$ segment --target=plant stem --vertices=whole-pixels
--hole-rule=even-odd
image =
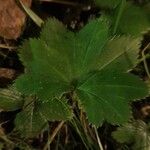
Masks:
[[[99,136],[97,130],[97,129],[94,125],[94,128],[97,139],[100,150],[104,150]]]
[[[77,118],[75,115],[74,118],[70,121],[73,126],[80,137],[82,141],[85,146],[86,149],[88,150],[90,150],[88,149],[93,150],[93,148],[91,144],[91,141],[87,134],[86,134],[84,129],[83,128],[82,124],[81,123]]]
[[[144,59],[146,59],[150,58],[150,54],[146,54],[144,58],[142,56],[142,58],[138,60],[137,64],[141,64],[139,63],[143,62]]]
[[[0,48],[7,49],[16,49],[17,47],[8,46],[4,44],[0,44]]]
[[[58,124],[57,129],[56,127],[50,139],[50,144],[52,142],[59,131],[62,127],[64,123],[64,121],[62,121]]]
[[[54,139],[57,134],[62,127],[64,123],[64,121],[61,121],[55,129],[50,137],[51,138],[49,138],[47,143],[43,149],[43,150],[47,150],[49,146]]]
[[[35,13],[28,7],[20,0],[18,0],[24,10],[36,24],[40,27],[42,26],[43,23],[44,25],[44,21]]]
[[[8,122],[9,121],[6,121],[0,124],[0,139],[1,139],[7,143],[11,145],[15,145],[14,142],[13,142],[9,139],[7,137],[1,128],[2,125]]]

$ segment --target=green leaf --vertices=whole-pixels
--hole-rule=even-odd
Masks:
[[[18,114],[16,117],[15,121],[15,125],[17,130],[20,131],[21,134],[26,137],[31,137],[35,136],[40,133],[41,130],[46,127],[47,123],[47,120],[46,119],[40,111],[38,107],[38,104],[33,102],[27,107],[25,107],[23,111],[19,113]]]
[[[134,5],[130,3],[126,3],[126,6],[125,6],[123,11],[118,24],[118,28],[117,33],[120,34],[120,33],[122,34],[138,36],[142,34],[143,33],[147,32],[150,28],[150,21],[148,17],[149,17],[147,12],[141,7]],[[112,19],[116,18],[116,14],[117,15],[119,10],[116,11],[118,12],[116,12],[114,17],[112,17]]]
[[[36,102],[33,98],[29,98],[25,100],[28,102],[24,107],[22,112],[18,114],[15,120],[16,129],[19,130],[22,135],[26,137],[33,137],[39,134],[41,131],[42,130],[47,127],[48,123],[46,122],[49,120],[53,121],[58,120],[63,120],[70,119],[72,115],[71,113],[70,115],[70,109],[64,100],[54,99],[51,101],[44,102],[40,100],[36,100]],[[68,118],[65,117],[67,116]]]
[[[122,1],[120,0],[95,0],[95,3],[100,6],[103,7],[114,8]]]
[[[127,121],[128,121],[130,114],[130,109],[128,105],[129,102],[134,99],[141,98],[147,93],[146,87],[145,84],[136,77],[129,74],[121,73],[116,72],[113,68],[107,68],[102,70],[101,70],[96,73],[90,77],[81,85],[78,88],[77,94],[78,94],[82,104],[85,110],[86,111],[90,122],[98,126],[100,124],[105,120],[106,120],[111,123],[116,124],[121,124]]]
[[[90,67],[93,62],[95,59],[101,52],[109,39],[109,28],[107,20],[103,17],[100,18],[93,21],[92,21],[88,24],[82,29],[80,31],[76,36],[76,39],[74,43],[74,48],[73,53],[71,57],[71,61],[72,60],[74,64],[73,67],[75,71],[74,74],[74,76],[79,77],[83,74],[84,74],[88,73],[91,69]]]
[[[65,110],[63,103],[56,109],[57,99],[61,97],[64,92],[76,93],[82,108],[87,114],[89,121],[97,126],[101,124],[106,120],[111,123],[117,124],[125,122],[130,118],[130,109],[128,105],[130,101],[144,97],[148,92],[146,85],[141,80],[134,76],[126,72],[135,65],[140,43],[140,39],[136,39],[127,36],[110,38],[109,33],[109,26],[106,18],[101,17],[90,22],[82,29],[78,33],[74,33],[67,30],[64,25],[55,19],[49,19],[46,23],[42,31],[39,39],[32,39],[25,41],[23,45],[20,49],[20,58],[26,68],[25,73],[16,80],[15,85],[20,92],[27,95],[35,95],[40,99],[42,106],[39,104],[39,109],[44,108],[49,112],[45,115],[47,120],[57,120],[70,118],[71,111],[66,114],[61,113],[64,118],[55,117],[55,113],[51,114],[51,111],[55,111],[57,115],[60,109]],[[46,102],[51,104],[46,108],[43,104]]]
[[[49,50],[47,53],[45,50],[45,54],[46,56],[43,56],[45,60],[45,58],[47,55],[49,53],[48,59],[50,64],[48,65],[51,65],[57,69],[64,78],[65,80],[69,81],[71,80],[73,76],[72,71],[72,58],[70,57],[72,54],[72,50],[71,52],[70,48],[74,49],[74,44],[75,38],[74,34],[66,29],[66,28],[62,23],[57,20],[53,18],[53,19],[48,20],[44,26],[43,30],[42,28],[41,37],[40,35],[41,40],[45,42],[47,48],[49,48]],[[44,52],[42,51],[41,51],[42,53]],[[62,55],[63,53],[63,57]]]
[[[21,96],[21,94],[13,89],[0,89],[0,110],[7,111],[12,111],[22,108],[24,100],[23,99]]]
[[[124,126],[120,127],[119,126],[116,132],[115,130],[112,134],[113,138],[115,139],[120,143],[133,143],[135,139],[134,138],[134,131],[135,133],[134,128],[132,124],[125,124]]]
[[[23,62],[26,68],[26,73],[18,78],[15,83],[15,85],[19,90],[21,92],[24,94],[29,95],[29,94],[36,95],[41,99],[47,101],[48,99],[52,99],[55,96],[60,96],[63,92],[67,90],[68,86],[68,78],[67,76],[69,71],[67,67],[68,67],[67,63],[64,57],[61,56],[55,49],[48,47],[44,41],[35,39],[30,39],[29,41],[25,42],[21,50],[20,58]],[[66,71],[68,72],[66,74],[65,70]]]
[[[97,125],[101,124],[105,120],[114,124],[126,122],[129,118],[130,114],[130,109],[128,103],[130,100],[139,98],[143,96],[147,93],[147,90],[145,84],[137,78],[126,73],[126,71],[134,67],[136,63],[138,55],[138,50],[140,46],[140,39],[136,39],[125,36],[120,37],[116,37],[110,40],[105,46],[93,64],[90,70],[98,70],[98,72],[91,74],[79,84],[79,91],[77,92],[84,108],[88,115],[90,122],[91,122]]]
[[[47,22],[44,29],[42,31],[41,35],[41,39],[30,39],[29,41],[25,41],[23,45],[20,50],[20,58],[26,68],[26,73],[18,78],[15,83],[15,85],[19,91],[26,95],[31,94],[36,94],[39,98],[44,100],[51,99],[55,96],[59,96],[65,91],[69,90],[70,84],[74,78],[78,78],[79,77],[86,72],[86,74],[89,70],[88,65],[94,60],[96,55],[101,51],[108,39],[108,30],[107,21],[100,18],[90,23],[83,29],[82,29],[80,33],[75,36],[75,34],[66,30],[66,29],[61,23],[54,19]],[[92,50],[94,46],[94,51]],[[101,28],[101,30],[98,29]]]
[[[141,39],[139,38],[135,38],[128,36],[122,36],[120,37],[115,37],[108,41],[103,50],[97,58],[94,63],[92,67],[93,68],[100,70],[103,68],[108,67],[106,66],[111,67],[117,71],[120,71],[125,72],[128,70],[134,68],[137,63],[138,54],[140,47]]]
[[[86,74],[89,70],[88,66],[90,65],[95,58],[101,51],[108,40],[109,34],[109,29],[107,20],[103,17],[102,16],[101,18],[94,20],[89,23],[77,34],[75,34],[67,30],[63,24],[62,24],[58,21],[54,19],[47,22],[41,33],[41,39],[45,41],[52,51],[58,51],[60,55],[60,56],[55,55],[57,54],[53,54],[55,58],[54,59],[54,65],[57,58],[58,60],[56,61],[59,61],[59,56],[61,59],[65,59],[65,61],[63,62],[58,62],[58,63],[62,65],[63,66],[58,66],[59,71],[63,71],[63,74],[68,77],[68,80],[71,81],[73,77],[77,78],[86,72]]]
[[[144,123],[143,121],[137,120],[138,121],[134,121],[130,123],[124,125],[118,128],[116,132],[115,130],[112,134],[112,135],[119,143],[123,143],[130,144],[131,149],[134,150],[149,150],[150,148],[150,130],[149,132],[150,127],[149,124]]]

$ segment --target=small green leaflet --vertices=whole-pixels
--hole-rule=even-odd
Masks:
[[[40,39],[30,39],[24,42],[20,50],[19,56],[25,67],[25,73],[16,80],[14,85],[20,92],[26,95],[36,95],[41,103],[39,110],[42,108],[44,116],[51,117],[46,120],[57,120],[57,117],[47,111],[47,116],[45,110],[60,112],[56,109],[57,101],[63,93],[68,92],[75,93],[81,107],[85,111],[90,122],[98,126],[103,123],[104,119],[113,124],[119,124],[128,121],[130,114],[130,110],[128,103],[133,100],[141,98],[147,95],[148,91],[146,85],[137,77],[126,72],[135,65],[140,44],[140,39],[136,39],[127,36],[110,38],[109,33],[109,28],[107,20],[103,17],[94,20],[89,23],[82,29],[78,33],[74,33],[67,30],[64,25],[55,19],[49,19],[46,23],[41,33]],[[58,108],[63,110],[62,112],[66,112],[67,109],[69,113],[60,113],[66,118],[70,118],[71,111],[69,111],[69,107],[66,103],[65,108],[62,102]],[[53,103],[53,107],[45,109],[44,103]]]
[[[124,7],[121,14],[120,19],[118,21],[118,25],[117,32],[115,33],[120,34],[124,34],[128,35],[139,36],[144,33],[146,33],[149,29],[150,31],[150,26],[149,11],[145,11],[147,10],[143,8],[132,4],[128,2],[123,4],[126,5],[122,7]],[[120,13],[120,7],[122,6],[118,6],[118,7],[114,13],[115,14],[110,17],[112,20],[113,24],[115,24],[119,13]]]
[[[126,124],[122,125],[124,126],[118,127],[117,131],[114,131],[112,134],[112,135],[114,138],[115,139],[120,143],[124,143],[129,144],[131,149],[134,150],[149,150],[150,148],[150,125],[145,123],[145,122],[138,120],[134,120],[133,122]]]

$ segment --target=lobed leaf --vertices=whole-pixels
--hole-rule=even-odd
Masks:
[[[16,80],[15,85],[19,90],[21,92],[24,94],[29,95],[29,94],[36,95],[41,99],[46,102],[48,99],[52,99],[55,95],[59,97],[68,87],[68,76],[67,78],[68,73],[63,73],[63,72],[67,67],[66,71],[68,72],[67,64],[66,59],[61,56],[55,49],[48,47],[44,41],[35,39],[30,39],[29,41],[25,42],[21,50],[20,58],[23,61],[26,68],[26,73],[21,76]],[[28,49],[25,48],[28,46]]]
[[[87,113],[90,122],[98,126],[100,124],[105,120],[106,120],[111,123],[116,124],[121,124],[128,121],[130,114],[130,107],[128,106],[130,101],[135,99],[142,98],[147,92],[145,84],[136,77],[132,75],[123,73],[119,73],[114,70],[116,69],[110,68],[108,69],[104,69],[99,71],[93,75],[91,76],[83,83],[78,88],[77,94],[78,94],[82,104],[84,108]]]
[[[95,20],[94,20],[89,23],[82,29],[79,32],[76,36],[76,40],[74,43],[74,48],[70,57],[71,57],[74,64],[74,68],[75,72],[74,71],[74,76],[80,77],[83,74],[85,74],[91,71],[90,65],[92,64],[95,59],[102,51],[109,39],[109,27],[107,19],[106,19],[103,17],[100,18]]]
[[[70,118],[72,113],[69,108],[69,106],[62,101],[57,100],[66,92],[75,92],[79,99],[81,106],[87,114],[89,121],[97,126],[103,123],[104,119],[113,124],[125,123],[130,117],[130,109],[128,105],[132,100],[138,99],[144,97],[148,92],[147,87],[140,79],[126,72],[131,69],[135,64],[141,39],[137,39],[127,36],[110,38],[109,27],[107,20],[103,16],[90,22],[82,29],[78,33],[74,33],[67,30],[64,25],[55,19],[49,19],[42,30],[41,35],[39,39],[32,39],[25,41],[22,47],[21,47],[19,56],[26,68],[25,73],[16,80],[15,85],[19,91],[27,95],[35,95],[42,101],[36,105],[40,108],[34,110],[42,112],[43,116],[48,120],[62,120]],[[57,114],[51,113],[55,111]],[[59,116],[60,112],[61,109],[61,116]]]

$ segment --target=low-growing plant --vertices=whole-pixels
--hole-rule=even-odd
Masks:
[[[25,68],[23,74],[19,76],[9,88],[10,89],[0,89],[0,109],[4,111],[13,111],[18,109],[22,110],[16,115],[15,122],[15,129],[20,132],[23,137],[33,137],[39,134],[44,129],[48,127],[48,121],[67,121],[74,122],[74,116],[76,116],[75,109],[73,105],[75,103],[81,111],[85,113],[89,124],[99,128],[105,121],[113,125],[120,125],[128,122],[132,116],[132,111],[130,107],[131,102],[143,98],[148,95],[149,92],[147,86],[138,76],[134,75],[130,72],[137,64],[139,56],[139,50],[141,46],[141,34],[149,29],[150,22],[148,18],[148,12],[141,8],[123,0],[104,1],[96,0],[95,2],[103,8],[110,8],[108,12],[104,9],[103,14],[98,18],[92,20],[79,31],[77,32],[72,32],[63,24],[55,18],[50,18],[43,24],[43,21],[37,17],[35,19],[39,26],[43,25],[41,32],[39,37],[29,39],[24,41],[18,50],[18,54],[21,61]],[[117,138],[123,128],[119,129],[113,135]],[[25,9],[33,17],[36,15],[29,9]],[[126,123],[120,136],[126,136],[124,132],[126,128]],[[136,19],[135,15],[139,16]]]
[[[77,101],[80,108],[81,109],[86,112],[89,122],[99,127],[105,120],[113,124],[121,124],[129,120],[131,112],[130,108],[128,104],[132,101],[146,96],[148,92],[145,84],[137,77],[127,72],[130,69],[134,66],[137,59],[138,50],[140,45],[140,39],[127,36],[114,37],[110,37],[108,21],[103,17],[97,19],[92,21],[77,33],[69,32],[64,25],[55,19],[49,19],[45,24],[38,39],[30,39],[25,41],[19,50],[19,57],[25,67],[25,73],[16,79],[13,86],[22,94],[26,97],[23,106],[23,110],[17,116],[15,121],[17,129],[21,130],[24,133],[29,134],[31,133],[35,135],[45,127],[48,121],[63,120],[71,119],[73,115],[71,108],[68,104],[64,93],[69,93],[71,101]]]

